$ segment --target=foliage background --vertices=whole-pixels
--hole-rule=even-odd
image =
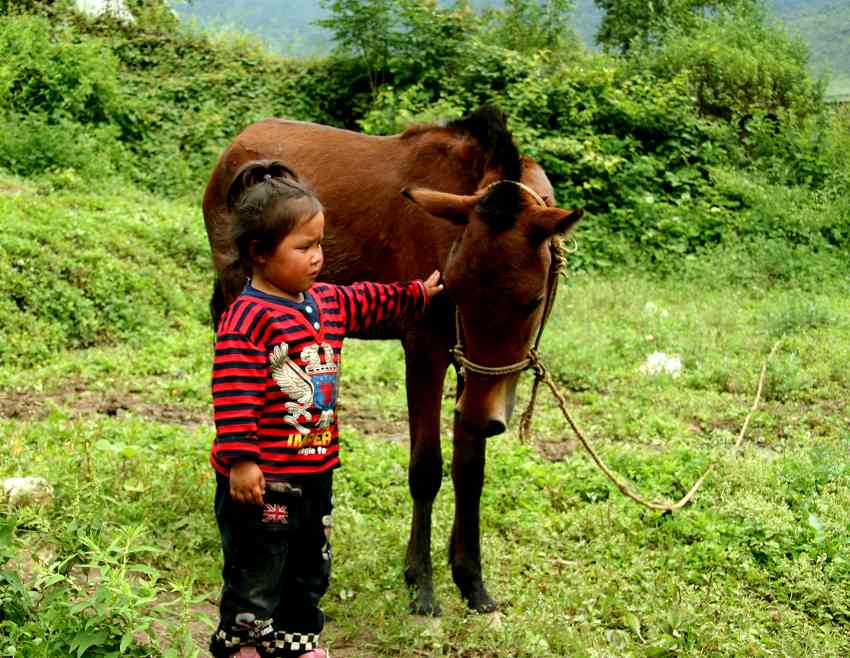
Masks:
[[[279,59],[243,37],[229,41],[181,31],[168,10],[151,8],[134,27],[63,14],[61,21],[35,15],[4,15],[1,40],[10,57],[0,65],[0,105],[6,129],[0,136],[0,165],[21,176],[52,171],[57,180],[121,177],[159,193],[174,196],[199,192],[222,145],[251,121],[275,114],[386,134],[412,121],[459,116],[486,101],[505,109],[520,146],[543,161],[564,205],[582,205],[594,215],[580,230],[591,249],[577,259],[582,268],[607,268],[640,261],[658,268],[726,241],[744,242],[766,234],[794,239],[810,250],[845,248],[848,233],[841,192],[847,177],[839,163],[846,152],[846,111],[821,106],[822,88],[807,75],[805,47],[756,14],[728,13],[719,20],[706,20],[624,59],[585,52],[568,32],[546,40],[554,48],[541,50],[532,41],[510,44],[511,19],[521,8],[479,16],[462,9],[400,0],[361,30],[359,23],[370,4],[352,2],[353,10],[328,25],[342,35],[332,56],[310,60]],[[770,186],[782,186],[790,207],[760,206],[773,196]],[[550,17],[540,16],[534,29],[545,35]]]
[[[230,29],[256,34],[271,51],[293,56],[320,55],[328,53],[332,47],[332,34],[315,23],[329,16],[329,12],[316,0],[291,0],[284,4],[270,0],[195,0],[191,2],[172,2],[183,20],[196,22],[200,27],[219,30]],[[791,34],[800,35],[810,50],[812,70],[817,74],[830,76],[830,94],[850,95],[850,42],[847,38],[845,26],[850,24],[850,7],[837,0],[769,0],[765,4],[771,16],[780,21]],[[575,0],[571,24],[588,47],[594,47],[604,12],[595,0]],[[504,6],[503,0],[474,0],[470,3],[478,9]],[[441,0],[442,5],[449,5],[449,1]]]

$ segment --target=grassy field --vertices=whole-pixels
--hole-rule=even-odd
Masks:
[[[457,595],[444,556],[453,513],[448,467],[434,513],[435,579],[445,614],[438,620],[410,616],[401,571],[410,513],[406,480],[407,448],[402,355],[398,344],[348,341],[341,404],[344,467],[336,475],[335,577],[324,603],[330,619],[325,639],[336,657],[747,656],[850,656],[850,432],[850,316],[845,254],[799,255],[790,245],[735,245],[686,263],[665,280],[641,274],[577,275],[566,279],[543,343],[543,357],[566,394],[571,411],[608,463],[649,497],[678,498],[713,459],[720,462],[691,507],[669,516],[647,511],[619,495],[586,457],[544,391],[538,405],[533,436],[521,442],[515,432],[490,440],[482,514],[483,560],[490,591],[502,602],[499,614],[469,614]],[[0,656],[202,656],[215,615],[220,559],[212,506],[213,478],[206,458],[213,433],[208,390],[212,332],[205,319],[209,288],[206,245],[197,204],[167,202],[130,190],[91,192],[63,181],[33,183],[4,178],[0,183],[0,233],[5,235],[0,266],[5,322],[0,328],[0,476],[42,476],[56,488],[53,506],[9,512],[0,518]],[[763,398],[739,455],[730,450],[751,404],[763,358],[780,337],[783,343],[770,364]],[[644,376],[637,368],[655,350],[681,356],[681,376]],[[453,394],[447,386],[443,418],[447,438]]]

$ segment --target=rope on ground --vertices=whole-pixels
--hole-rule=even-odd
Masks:
[[[534,404],[537,393],[537,384],[541,381],[547,385],[557,400],[562,413],[583,446],[588,452],[595,463],[622,494],[647,508],[671,513],[682,508],[692,500],[709,474],[714,470],[718,463],[717,459],[709,465],[685,495],[677,502],[665,500],[649,500],[637,493],[606,465],[592,445],[579,428],[566,408],[566,400],[541,362],[535,358],[536,354],[532,358],[536,360],[534,366],[536,374],[531,399],[520,423],[521,436],[528,436]],[[742,444],[752,416],[759,404],[763,390],[768,364],[781,343],[781,338],[773,346],[763,364],[754,401],[737,437],[734,449],[739,450]]]

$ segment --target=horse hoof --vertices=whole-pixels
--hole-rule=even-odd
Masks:
[[[434,601],[432,597],[418,597],[411,602],[409,608],[411,613],[416,615],[425,616],[439,617],[442,613],[440,605]]]
[[[477,613],[486,614],[492,613],[498,610],[499,606],[498,602],[490,596],[485,589],[482,588],[465,597],[469,608]]]

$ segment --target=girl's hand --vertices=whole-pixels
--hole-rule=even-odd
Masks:
[[[230,495],[236,501],[247,504],[262,505],[265,491],[265,479],[259,466],[254,461],[241,461],[232,466],[230,472]]]
[[[439,281],[441,275],[439,270],[435,270],[423,283],[428,300],[443,291],[444,287]]]

